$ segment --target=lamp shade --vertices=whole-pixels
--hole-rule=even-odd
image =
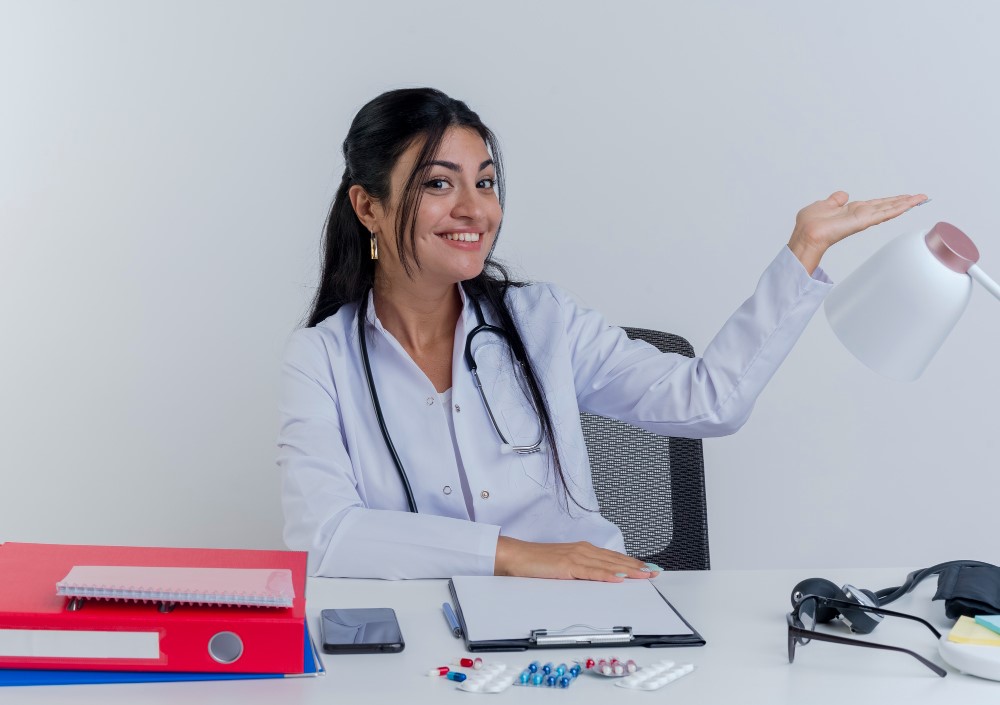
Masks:
[[[973,242],[955,226],[941,222],[928,230],[899,236],[881,249],[833,290],[828,297],[825,306],[827,318],[837,337],[864,364],[886,377],[910,381],[921,375],[964,311],[971,295],[972,281],[969,271],[980,256]]]

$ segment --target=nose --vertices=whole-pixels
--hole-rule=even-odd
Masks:
[[[481,196],[474,187],[470,188],[467,187],[456,190],[456,198],[452,210],[452,217],[473,220],[478,220],[483,216],[484,212],[483,204],[481,202]]]

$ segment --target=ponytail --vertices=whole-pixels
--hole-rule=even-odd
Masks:
[[[373,285],[375,268],[367,249],[369,234],[354,212],[349,193],[352,182],[346,169],[325,224],[323,275],[313,303],[307,326],[312,327],[337,311],[343,304],[359,300],[365,291]]]

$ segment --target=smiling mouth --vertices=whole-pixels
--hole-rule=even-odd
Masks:
[[[438,235],[438,236],[451,241],[472,242],[479,242],[481,237],[481,233],[443,233]]]

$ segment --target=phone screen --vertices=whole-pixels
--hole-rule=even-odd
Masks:
[[[353,653],[396,652],[404,650],[404,643],[394,611],[390,608],[359,608],[357,609],[329,609],[321,611],[321,627],[323,650],[328,653]]]

